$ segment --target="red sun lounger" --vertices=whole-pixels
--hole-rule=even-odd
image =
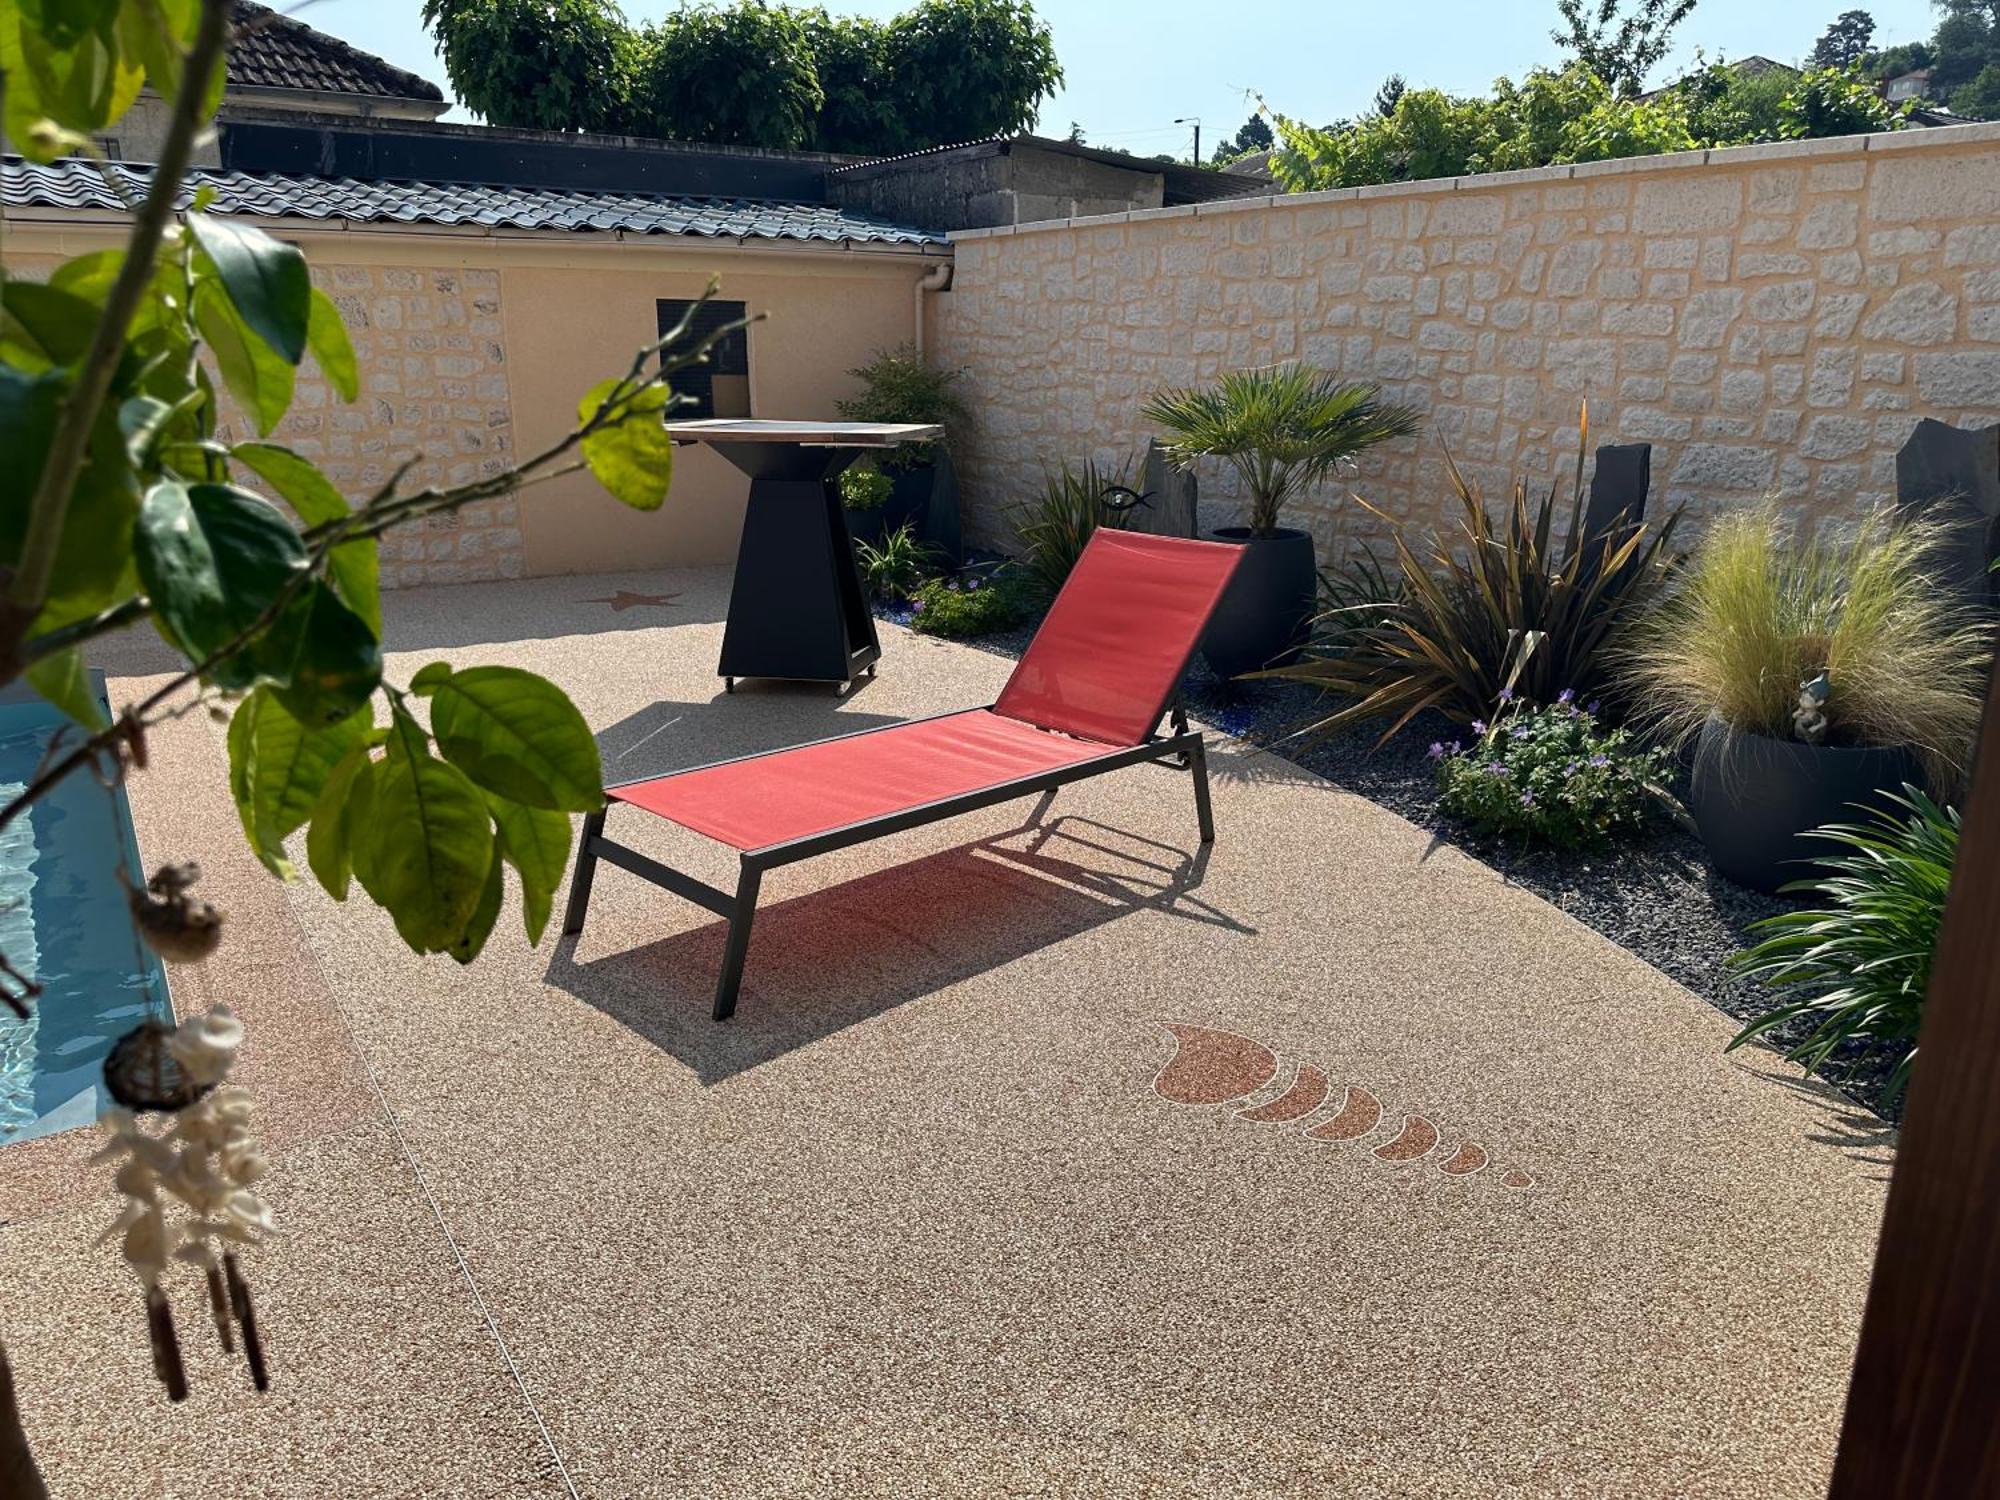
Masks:
[[[1143,762],[1167,762],[1192,772],[1200,839],[1214,841],[1203,743],[1176,700],[1189,660],[1243,550],[1234,546],[1099,529],[995,703],[610,787],[612,801],[657,815],[740,851],[740,876],[733,896],[606,838],[606,811],[587,817],[565,917],[564,933],[581,932],[598,862],[610,862],[729,920],[729,931],[712,1013],[717,1021],[734,1012],[762,874],[772,868]],[[1172,703],[1171,733],[1156,732]]]

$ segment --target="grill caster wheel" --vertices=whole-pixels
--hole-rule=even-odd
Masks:
[[[735,690],[736,680],[734,677],[725,677],[725,693],[733,694]]]

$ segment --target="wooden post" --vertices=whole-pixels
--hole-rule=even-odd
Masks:
[[[1832,1500],[1951,1500],[2000,1495],[2000,679],[1998,672],[1989,688],[1982,738],[1921,1028],[1919,1057],[1912,1079],[1830,1492]]]

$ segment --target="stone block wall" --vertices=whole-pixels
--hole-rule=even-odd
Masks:
[[[1571,472],[1581,404],[1589,398],[1591,442],[1652,441],[1656,499],[1687,505],[1692,523],[1771,496],[1813,520],[1845,521],[1891,497],[1894,454],[1921,416],[1972,426],[2000,421],[2000,126],[1962,126],[1160,210],[956,235],[955,289],[938,299],[934,357],[965,369],[972,424],[962,454],[973,529],[990,542],[1008,538],[1008,507],[1037,493],[1043,468],[1065,458],[1120,462],[1144,442],[1140,402],[1160,386],[1208,380],[1229,369],[1298,359],[1383,388],[1426,413],[1425,432],[1365,458],[1347,485],[1329,485],[1290,514],[1331,552],[1384,529],[1346,490],[1404,522],[1432,523],[1447,514],[1442,443],[1490,497],[1522,477],[1538,490]],[[1205,522],[1235,519],[1234,492],[1221,468],[1202,470]]]
[[[309,359],[299,371],[292,408],[270,437],[314,461],[337,487],[357,504],[387,481],[400,463],[416,460],[399,481],[403,491],[456,485],[497,473],[513,462],[512,412],[501,323],[500,276],[495,270],[328,263],[314,259],[311,275],[338,307],[355,348],[362,386],[356,403],[342,404]],[[521,577],[522,533],[518,501],[508,497],[479,503],[390,532],[381,541],[382,579],[386,587]],[[254,431],[224,395],[223,436],[240,441]]]

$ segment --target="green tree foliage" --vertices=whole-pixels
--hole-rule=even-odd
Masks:
[[[2000,63],[1989,63],[1970,81],[1953,92],[1949,102],[1953,113],[1975,120],[1987,120],[2000,119]]]
[[[1810,70],[1799,76],[1784,99],[1780,136],[1787,139],[1831,137],[1896,129],[1902,124],[1902,111],[1886,102],[1872,85],[1853,68]]]
[[[1903,118],[1850,69],[1746,74],[1725,64],[1706,65],[1649,99],[1627,99],[1597,72],[1578,62],[1560,71],[1537,69],[1517,82],[1501,77],[1488,98],[1460,98],[1432,89],[1407,89],[1388,116],[1369,116],[1347,125],[1320,129],[1277,115],[1280,147],[1273,158],[1273,174],[1287,190],[1304,191],[1650,155],[1697,148],[1895,129]]]
[[[1409,87],[1402,73],[1393,73],[1378,88],[1372,100],[1372,111],[1379,116],[1386,117],[1393,114],[1398,103]]]
[[[562,131],[614,131],[624,129],[634,40],[611,0],[425,0],[421,17],[434,36],[454,91],[465,106],[496,126]]]
[[[676,11],[645,32],[638,43],[628,108],[628,128],[632,133],[672,139],[773,148],[799,148],[811,142],[824,99],[807,29],[795,12],[757,0],[739,0],[734,6],[694,6]]]
[[[1857,9],[1844,12],[1833,21],[1819,39],[1807,59],[1809,66],[1819,69],[1858,67],[1870,57],[1876,23],[1867,11]]]
[[[1270,149],[1275,145],[1275,134],[1260,112],[1251,116],[1235,135],[1218,143],[1212,158],[1217,165],[1222,165],[1247,155]]]
[[[832,16],[823,8],[798,11],[824,98],[815,124],[812,144],[819,149],[840,153],[869,154],[887,149],[885,143],[901,139],[901,126],[894,99],[880,86],[888,70],[882,24],[868,18]]]
[[[614,130],[687,140],[879,155],[1023,131],[1063,79],[1049,28],[1037,19],[1029,0],[924,0],[886,22],[755,0],[683,6],[640,33],[606,0],[427,0],[423,11],[461,100],[492,123],[558,130]]]
[[[1932,56],[1931,96],[1947,100],[1977,77],[1985,67],[2000,60],[2000,0],[1937,0],[1942,17],[1931,41]]]
[[[920,0],[919,4],[893,18],[884,29],[884,52],[889,72],[877,85],[896,104],[902,134],[887,149],[912,149],[1018,132],[1032,127],[1040,100],[1054,93],[1063,77],[1049,28],[1037,19],[1029,0]]]
[[[1785,101],[1798,82],[1799,75],[1779,68],[1751,75],[1730,64],[1719,62],[1698,67],[1676,83],[1673,89],[1688,116],[1689,132],[1700,143],[1725,146],[1782,139],[1786,116]]]
[[[1557,0],[1563,24],[1551,33],[1552,39],[1625,98],[1639,95],[1651,70],[1664,57],[1675,29],[1694,11],[1696,0],[1629,0],[1629,12],[1621,0]]]

